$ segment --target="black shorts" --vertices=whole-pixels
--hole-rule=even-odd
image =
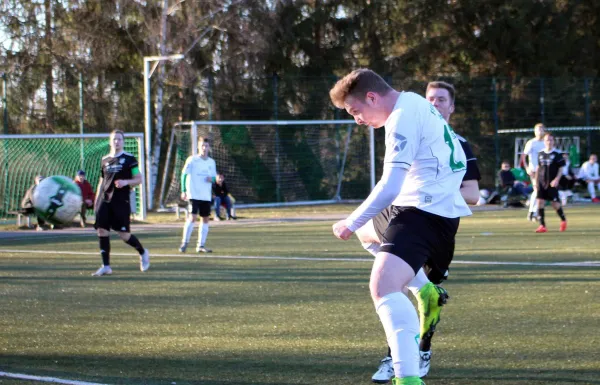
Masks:
[[[390,221],[392,209],[393,206],[388,206],[372,219],[375,231],[380,241],[383,239],[383,236],[388,227]]]
[[[197,200],[193,199],[189,199],[188,205],[188,209],[190,213],[196,215],[200,214],[200,217],[206,217],[210,216],[212,206],[210,201]]]
[[[420,210],[414,207],[401,207],[393,206],[391,212],[391,220],[382,240],[381,251],[387,252],[397,256],[409,264],[416,274],[425,264],[432,270],[428,272],[428,278],[437,285],[447,277],[448,268],[453,258],[455,243],[455,236],[459,226],[460,218],[446,218]]]
[[[539,184],[538,183],[537,190],[537,199],[549,201],[554,202],[559,202],[559,196],[557,188],[551,187],[546,187]]]
[[[130,223],[131,207],[129,201],[121,200],[113,200],[109,202],[99,199],[97,203],[95,216],[96,216],[94,227],[97,229],[113,230],[121,232],[130,232]]]

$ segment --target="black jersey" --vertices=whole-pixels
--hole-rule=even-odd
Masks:
[[[108,155],[102,158],[101,167],[101,174],[103,181],[100,190],[99,198],[106,202],[111,202],[112,200],[129,201],[130,187],[129,185],[118,189],[113,183],[117,180],[132,179],[133,175],[132,170],[138,166],[138,161],[133,155],[125,152],[123,152],[115,156]]]
[[[545,188],[550,187],[550,182],[556,178],[560,168],[566,165],[566,164],[561,152],[559,152],[554,149],[548,153],[545,149],[537,153],[538,161],[537,180],[538,186]]]
[[[456,133],[457,138],[458,138],[462,148],[465,153],[467,161],[467,167],[466,172],[463,178],[463,181],[474,180],[481,180],[481,176],[478,167],[477,163],[477,159],[474,155],[472,150],[466,139],[457,134]]]

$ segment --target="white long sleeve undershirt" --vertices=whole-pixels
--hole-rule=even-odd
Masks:
[[[384,209],[390,205],[399,194],[405,179],[407,173],[406,169],[399,167],[390,167],[384,166],[383,174],[380,180],[366,199],[346,220],[346,225],[348,229],[354,232],[364,225],[372,218]]]

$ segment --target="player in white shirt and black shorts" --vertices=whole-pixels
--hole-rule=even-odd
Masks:
[[[184,226],[182,240],[179,250],[181,252],[185,252],[193,231],[195,222],[198,215],[202,218],[202,222],[199,227],[198,244],[197,242],[196,252],[201,252],[208,253],[213,251],[205,247],[206,242],[209,230],[209,219],[211,211],[212,191],[212,185],[215,181],[217,175],[216,164],[214,160],[208,156],[210,149],[209,139],[200,137],[198,143],[199,155],[195,155],[188,157],[183,168],[181,179],[181,200],[188,200],[188,209],[189,213]]]
[[[529,212],[527,218],[531,221],[537,220],[538,212],[538,201],[536,198],[536,189],[534,177],[538,165],[537,162],[537,154],[545,147],[543,138],[546,131],[545,124],[539,123],[534,126],[535,137],[531,139],[526,143],[522,157],[521,162],[524,163],[525,157],[526,155],[528,158],[527,172],[531,179],[534,190],[530,197]]]
[[[536,186],[539,209],[539,220],[540,224],[535,233],[547,233],[545,221],[545,212],[544,208],[546,201],[550,201],[552,206],[556,211],[561,220],[559,231],[564,232],[567,227],[567,222],[559,199],[558,188],[562,173],[562,169],[566,163],[561,153],[554,148],[554,136],[550,133],[545,133],[544,138],[545,148],[538,153],[538,165],[534,179]]]
[[[357,123],[377,128],[385,126],[386,150],[382,177],[367,199],[347,218],[333,225],[334,236],[344,240],[349,239],[352,234],[389,205],[393,205],[392,216],[373,265],[369,288],[378,314],[384,328],[391,351],[395,376],[393,385],[413,385],[423,384],[419,376],[419,318],[407,294],[407,286],[425,264],[442,271],[450,258],[460,217],[472,214],[459,190],[466,170],[466,157],[457,137],[436,108],[416,93],[395,91],[374,71],[363,69],[354,71],[340,80],[330,91],[330,96],[336,107],[343,108],[352,115]]]
[[[419,345],[420,363],[419,368],[421,377],[427,376],[430,368],[432,352],[431,347],[432,338],[440,319],[441,308],[446,302],[449,297],[447,291],[437,285],[447,278],[447,272],[442,272],[427,267],[419,271],[409,285],[408,289],[417,300],[420,324],[420,340]],[[355,233],[365,249],[375,256],[379,250],[383,235],[388,226],[391,215],[392,208],[390,205]],[[481,178],[476,158],[468,142],[463,138],[457,135],[467,159],[467,169],[462,182],[460,190],[461,194],[467,203],[476,204],[479,197],[479,187],[478,182]],[[448,123],[454,110],[455,89],[452,84],[441,81],[428,82],[426,93],[426,98],[440,113]],[[371,378],[374,383],[388,383],[394,375],[390,350],[388,346],[387,355],[380,362],[378,369]]]

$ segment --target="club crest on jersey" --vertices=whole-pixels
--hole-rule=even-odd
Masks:
[[[395,152],[399,152],[403,151],[407,144],[407,138],[400,134],[396,133],[392,133],[391,135],[399,142],[394,146],[394,150]]]
[[[125,159],[124,158],[120,158],[119,162],[120,164],[124,164],[125,163]]]

